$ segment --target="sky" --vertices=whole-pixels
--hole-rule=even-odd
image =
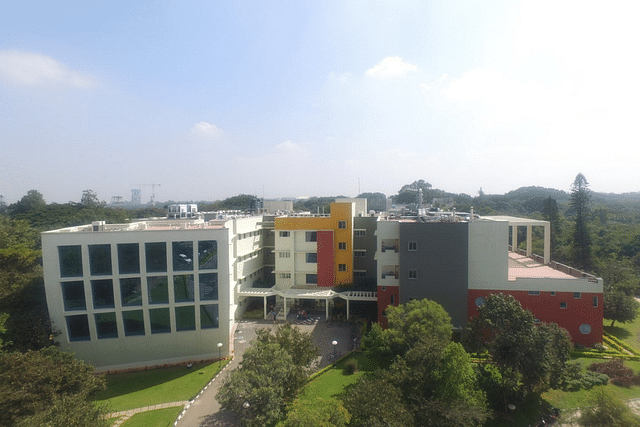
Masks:
[[[640,115],[639,2],[551,1],[480,1],[328,0],[319,2],[281,1],[157,1],[28,1],[5,3],[0,19],[0,195],[11,204],[35,188],[49,204],[80,200],[83,190],[90,189],[108,203],[114,195],[130,201],[132,188],[141,188],[143,201],[149,201],[154,183],[157,201],[217,200],[239,194],[253,194],[264,198],[353,195],[363,192],[394,194],[404,185],[420,179],[449,192],[501,194],[527,185],[569,190],[577,173],[584,173],[593,191],[619,193],[640,191],[640,133],[637,122]]]

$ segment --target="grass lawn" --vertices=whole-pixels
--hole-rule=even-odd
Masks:
[[[169,408],[161,409],[139,413],[134,415],[122,424],[121,427],[171,427],[174,423],[183,408],[181,407]]]
[[[613,327],[609,326],[612,322],[605,320],[604,325],[604,331],[622,340],[640,352],[640,316],[630,323],[621,323],[617,322]]]
[[[221,366],[219,362],[204,364],[196,364],[190,369],[180,366],[117,374],[106,375],[107,389],[96,396],[95,401],[99,404],[106,403],[110,412],[122,411],[161,403],[188,400],[196,396],[199,392],[219,371],[227,362],[223,361]]]

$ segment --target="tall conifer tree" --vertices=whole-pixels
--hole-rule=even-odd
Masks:
[[[588,227],[587,218],[591,194],[590,195],[589,184],[583,174],[579,173],[576,177],[571,187],[571,196],[570,205],[575,211],[575,222],[573,236],[573,262],[576,267],[587,270],[591,268],[592,264],[591,253],[591,240],[590,231]]]

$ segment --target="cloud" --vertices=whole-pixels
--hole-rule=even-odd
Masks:
[[[300,144],[294,143],[289,140],[287,140],[275,146],[276,150],[283,152],[298,152],[302,151],[302,148]]]
[[[221,139],[225,134],[223,130],[218,127],[214,124],[209,123],[205,121],[200,121],[202,122],[195,123],[191,129],[190,132],[193,138],[200,140],[212,141]]]
[[[13,50],[0,51],[0,77],[14,84],[22,86],[32,86],[52,84],[59,84],[81,88],[90,88],[96,85],[96,80],[94,76],[73,71],[63,64],[48,56],[40,54]]]
[[[387,57],[373,67],[366,71],[366,76],[375,79],[403,78],[409,73],[418,71],[417,65],[405,62],[398,56],[391,57]]]

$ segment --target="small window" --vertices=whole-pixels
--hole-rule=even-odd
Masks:
[[[567,307],[567,303],[565,302],[560,302],[560,308],[562,309],[566,309]]]
[[[417,279],[417,270],[409,270],[408,273],[408,278],[411,279]]]
[[[279,258],[290,258],[290,252],[288,251],[286,252],[279,252]]]
[[[366,251],[364,250],[357,250],[355,251],[354,252],[354,257],[365,257],[366,255]]]
[[[316,242],[317,240],[317,232],[313,231],[307,231],[305,235],[305,241],[308,242]]]
[[[362,278],[366,277],[366,271],[354,271],[354,278]]]
[[[599,301],[598,302],[598,298],[599,297],[595,296],[593,298],[593,307],[598,307]]]
[[[581,299],[581,293],[579,292],[574,292],[574,299]]]
[[[395,305],[395,295],[391,294],[393,295],[390,295],[390,303],[393,305]]]
[[[408,242],[408,250],[411,251],[417,251],[418,247],[418,243],[416,242]]]
[[[556,296],[556,292],[555,291],[551,291],[550,294],[550,296]]]
[[[307,253],[306,256],[306,262],[309,263],[317,263],[317,253]]]
[[[338,245],[338,249],[341,250],[345,250],[347,249],[347,245],[346,242],[339,242]]]
[[[283,237],[285,238],[290,237],[290,232],[288,231],[280,231],[279,233],[279,237]]]
[[[342,220],[341,220],[339,221],[338,222],[338,228],[340,229],[344,229],[348,228],[346,226],[346,221]]]
[[[285,272],[281,273],[278,273],[278,278],[283,279],[290,279],[291,277],[291,273],[289,272]]]
[[[485,298],[480,296],[475,299],[475,303],[477,307],[481,307],[484,306],[485,302]]]
[[[347,267],[346,264],[338,264],[338,271],[342,272],[346,272],[347,271]]]
[[[538,296],[540,295],[540,291],[528,291],[528,295]]]
[[[580,332],[585,335],[587,335],[591,333],[591,326],[588,324],[582,324],[579,328]]]
[[[307,274],[306,277],[306,284],[317,284],[317,274]]]
[[[366,230],[354,230],[354,237],[366,237]]]
[[[541,323],[540,322],[540,320],[536,318],[535,320],[534,318],[534,323],[537,324]]]

